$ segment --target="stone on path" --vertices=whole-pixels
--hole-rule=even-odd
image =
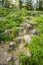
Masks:
[[[11,30],[7,30],[6,29],[5,34],[10,34],[11,32]]]
[[[33,26],[31,24],[27,24],[26,27],[27,32],[28,31],[33,29]]]
[[[24,37],[24,41],[27,43],[29,43],[31,39],[30,35],[25,35]]]
[[[26,30],[22,30],[24,31],[19,31],[18,35],[21,36],[25,34],[26,34]]]
[[[30,20],[32,19],[28,17],[25,19]]]
[[[20,43],[21,43],[21,37],[19,37],[15,39],[15,42]]]
[[[8,57],[7,60],[8,63],[11,59],[11,57]]]
[[[34,29],[30,31],[30,34],[35,35],[39,35],[39,32],[36,30]]]
[[[10,42],[9,45],[9,50],[13,50],[14,48],[14,42]]]
[[[16,59],[14,65],[19,65],[19,59]]]
[[[31,57],[32,53],[31,55],[30,51],[24,48],[21,53],[22,56],[28,55],[27,56]]]

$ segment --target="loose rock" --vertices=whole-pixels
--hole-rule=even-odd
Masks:
[[[24,37],[24,41],[27,43],[31,42],[30,41],[30,35],[25,35]]]
[[[32,19],[28,17],[26,19],[30,20]]]
[[[36,14],[34,13],[32,13],[31,16],[36,16]]]
[[[33,29],[33,26],[31,24],[27,24],[26,26],[26,30],[29,31]]]
[[[7,60],[8,63],[11,59],[11,58],[10,56]]]
[[[15,42],[20,43],[21,43],[21,38],[19,37],[15,39]]]
[[[6,29],[5,34],[10,34],[11,32],[11,30],[7,30]]]
[[[11,42],[9,44],[9,50],[13,50],[14,48],[14,44],[15,43]]]
[[[39,35],[39,32],[36,30],[34,29],[30,31],[30,34],[35,35]]]

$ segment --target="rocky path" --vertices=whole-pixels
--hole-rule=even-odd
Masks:
[[[22,24],[20,24],[20,27],[18,27],[19,28],[18,36],[14,39],[13,43],[16,42],[18,43],[18,46],[13,51],[12,53],[8,53],[7,50],[8,49],[8,44],[7,44],[7,47],[6,44],[4,46],[5,46],[5,48],[4,47],[3,48],[2,47],[0,47],[0,50],[1,51],[0,54],[2,54],[2,55],[0,55],[1,57],[0,57],[0,62],[2,62],[3,61],[4,64],[6,62],[6,59],[7,61],[11,60],[11,57],[13,55],[14,58],[14,65],[19,65],[19,58],[18,58],[18,54],[20,50],[23,50],[25,52],[23,48],[24,48],[24,46],[25,44],[29,44],[31,40],[31,36],[38,35],[38,32],[34,28],[33,24],[29,23],[29,21],[31,21],[31,18],[27,18]],[[26,50],[26,54],[28,51]],[[34,25],[36,25],[36,23]],[[15,40],[17,40],[15,41]],[[12,42],[11,42],[12,43]],[[1,48],[2,48],[2,49]],[[30,53],[29,53],[30,54]],[[1,60],[2,59],[2,60]],[[4,60],[4,61],[3,60]]]
[[[19,36],[20,36],[22,41],[16,49],[14,54],[15,60],[14,65],[19,65],[19,61],[18,54],[20,50],[23,50],[25,44],[30,43],[31,39],[32,34],[33,35],[37,35],[39,33],[35,30],[34,29],[33,25],[29,24],[31,23],[25,22],[24,23],[20,25],[20,27]],[[30,57],[31,53],[30,52],[26,50],[26,53],[30,54],[29,55]],[[30,33],[31,31],[31,35]],[[18,38],[20,37],[16,37]],[[18,39],[18,40],[19,40],[20,39]],[[25,52],[25,51],[24,50],[24,52]]]

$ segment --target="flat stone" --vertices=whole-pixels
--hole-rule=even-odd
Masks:
[[[8,62],[12,59],[11,58],[12,57],[7,58],[7,62]]]
[[[14,42],[10,42],[9,45],[14,45]]]
[[[30,43],[30,35],[25,35],[24,37],[24,41],[27,43]]]

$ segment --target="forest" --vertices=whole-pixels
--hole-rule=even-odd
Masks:
[[[43,0],[0,0],[0,65],[43,65]]]

